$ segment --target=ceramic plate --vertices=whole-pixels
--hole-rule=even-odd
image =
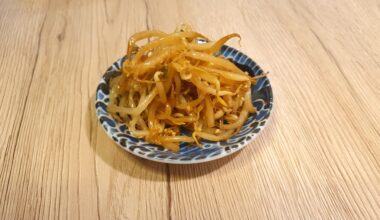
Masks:
[[[111,78],[120,74],[120,70],[125,58],[121,58],[114,63],[106,72],[100,81],[96,93],[96,114],[102,126],[108,135],[122,148],[133,154],[146,159],[164,163],[181,164],[188,164],[205,162],[210,161],[230,155],[240,150],[249,144],[252,140],[256,138],[267,122],[272,108],[273,99],[271,86],[267,77],[258,79],[256,85],[251,87],[253,104],[256,108],[257,112],[250,115],[238,134],[225,141],[213,142],[205,140],[201,141],[202,147],[198,147],[190,146],[186,143],[180,143],[180,152],[173,152],[156,145],[147,143],[144,140],[133,137],[129,131],[126,125],[115,120],[107,111],[107,106],[109,103],[109,82]],[[244,54],[231,47],[223,46],[219,53],[233,62],[241,69],[248,72],[250,75],[255,76],[263,74],[263,70],[251,59]],[[250,147],[254,147],[253,143]]]

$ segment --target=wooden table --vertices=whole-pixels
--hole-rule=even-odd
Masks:
[[[0,219],[249,219],[380,219],[380,1],[373,0],[330,1],[326,0],[242,1],[123,1],[88,0],[68,1],[32,0],[28,1],[1,0],[0,8]],[[99,125],[94,112],[94,95],[98,80],[109,65],[125,53],[128,37],[135,32],[150,29],[159,29],[170,32],[181,22],[190,22],[195,29],[214,39],[235,31],[242,35],[241,48],[235,40],[229,43],[248,54],[270,73],[275,102],[269,125],[255,141],[239,153],[213,162],[196,165],[166,165],[140,159],[122,150],[111,141]]]

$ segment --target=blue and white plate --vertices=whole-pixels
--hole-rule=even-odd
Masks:
[[[106,72],[100,81],[96,93],[96,113],[102,126],[110,137],[122,148],[133,154],[146,159],[164,163],[179,164],[189,164],[205,162],[215,160],[232,154],[240,150],[249,144],[256,137],[266,124],[271,112],[273,101],[272,89],[269,80],[265,77],[258,79],[256,85],[251,87],[253,104],[256,108],[257,112],[250,115],[238,134],[225,141],[213,142],[205,140],[201,141],[202,148],[190,146],[186,143],[180,143],[180,152],[173,152],[156,145],[148,143],[143,140],[132,136],[126,125],[115,120],[107,111],[107,107],[109,103],[109,82],[111,78],[120,74],[120,70],[125,58],[121,58],[114,63]],[[224,45],[219,53],[229,59],[244,71],[247,71],[250,75],[255,76],[263,74],[263,70],[251,59],[244,54],[233,48]]]

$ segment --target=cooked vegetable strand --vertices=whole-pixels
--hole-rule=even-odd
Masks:
[[[189,25],[180,25],[175,32],[169,34],[159,31],[146,31],[134,34],[128,41],[127,60],[123,63],[121,75],[112,79],[110,83],[110,104],[107,109],[116,119],[126,123],[132,134],[139,138],[144,138],[147,142],[160,145],[172,151],[179,151],[179,142],[187,142],[199,145],[200,138],[212,141],[221,141],[229,138],[238,132],[248,116],[256,110],[251,102],[251,87],[259,77],[252,77],[240,69],[233,63],[223,57],[215,55],[228,39],[237,37],[240,41],[240,35],[235,33],[227,35],[213,42],[201,34],[193,31]],[[189,136],[183,136],[179,130],[186,129],[193,133]],[[148,39],[147,44],[140,46],[143,41]],[[199,43],[198,39],[202,39],[204,43]]]

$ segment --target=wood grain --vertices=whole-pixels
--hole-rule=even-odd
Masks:
[[[380,3],[376,0],[299,1],[295,0],[265,1],[183,1],[165,0],[161,1],[41,0],[18,1],[1,0],[0,8],[0,219],[380,219],[380,37]],[[273,86],[275,102],[269,125],[251,145],[235,155],[209,163],[185,166],[160,164],[143,160],[124,152],[109,139],[98,124],[94,111],[94,94],[97,83],[105,69],[125,52],[128,36],[137,31],[152,29],[171,31],[180,22],[190,22],[195,29],[213,38],[233,32],[242,34],[241,48],[236,41],[229,43],[252,57],[266,70],[271,72],[270,79]]]

